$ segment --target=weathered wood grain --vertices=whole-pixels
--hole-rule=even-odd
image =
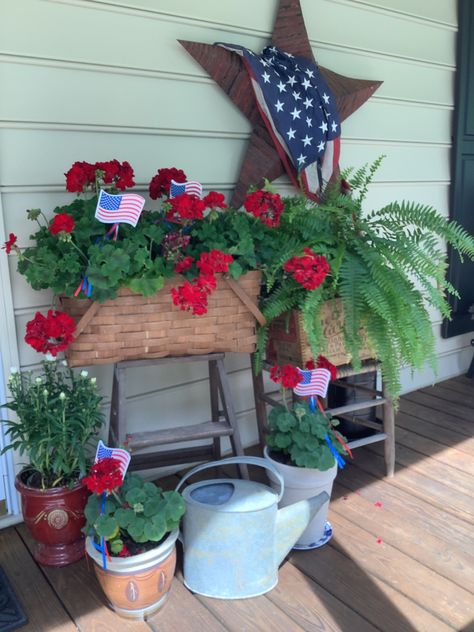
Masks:
[[[397,432],[401,428],[412,431],[419,435],[433,439],[443,444],[448,447],[453,448],[462,453],[471,457],[474,452],[474,437],[469,437],[463,434],[459,434],[454,427],[453,429],[433,424],[429,422],[411,415],[399,412],[396,417]]]
[[[75,632],[77,629],[61,602],[46,581],[40,569],[34,561],[15,528],[11,527],[5,530],[0,531],[0,563],[8,579],[28,618],[28,624],[20,629],[25,632],[47,632],[53,629],[57,632]]]

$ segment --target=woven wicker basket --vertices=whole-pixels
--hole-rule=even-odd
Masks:
[[[190,313],[182,311],[172,303],[170,288],[178,285],[183,281],[178,276],[167,281],[164,288],[150,298],[138,295],[125,288],[121,289],[117,298],[100,304],[86,299],[59,297],[59,307],[77,321],[75,341],[65,353],[70,367],[114,363],[125,360],[173,356],[205,354],[215,352],[254,352],[256,342],[255,319],[264,320],[256,305],[260,289],[261,272],[249,272],[236,281],[217,274],[217,288],[208,298],[208,312],[201,316],[194,316]]]
[[[293,364],[303,368],[307,361],[314,359],[303,324],[303,314],[297,310],[293,310],[288,314],[284,314],[270,324],[269,340],[267,350],[267,360],[281,364]],[[337,367],[351,362],[351,357],[345,348],[343,332],[343,315],[342,302],[338,299],[324,302],[321,312],[321,317],[324,334],[327,342],[327,349],[321,353]],[[361,331],[364,342],[359,355],[361,360],[373,358],[374,354],[369,347],[365,332]]]

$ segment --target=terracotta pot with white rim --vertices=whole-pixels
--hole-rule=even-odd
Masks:
[[[128,557],[112,557],[107,560],[107,568],[104,572],[102,564],[102,554],[95,549],[91,537],[86,537],[86,552],[94,562],[94,569],[99,582],[114,611],[125,618],[140,620],[145,620],[163,606],[168,597],[175,571],[176,561],[176,548],[175,544],[180,530],[176,529],[170,533],[162,543],[155,548],[140,554]]]
[[[317,469],[293,466],[285,464],[274,459],[270,454],[268,447],[264,447],[264,458],[270,462],[278,471],[284,479],[284,494],[278,506],[284,507],[301,500],[310,498],[324,491],[331,497],[333,483],[337,473],[337,464],[325,471]],[[329,504],[329,499],[319,510],[300,537],[293,548],[303,550],[317,548],[328,542],[332,535],[332,528],[327,519]],[[269,470],[267,473],[272,487],[279,490],[279,483]]]

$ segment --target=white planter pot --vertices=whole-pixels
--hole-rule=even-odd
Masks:
[[[264,457],[277,469],[284,479],[284,493],[278,507],[290,505],[301,500],[310,498],[324,491],[331,497],[333,482],[337,473],[337,464],[325,471],[310,468],[298,467],[281,463],[271,458],[267,447],[264,447]],[[298,540],[293,548],[298,549],[312,549],[323,545],[329,540],[332,534],[331,526],[327,521],[327,517],[329,505],[329,500],[320,509]],[[271,486],[279,490],[279,485],[272,473],[267,471]]]

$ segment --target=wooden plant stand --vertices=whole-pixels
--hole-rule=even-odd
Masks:
[[[221,437],[228,436],[235,456],[244,455],[230,388],[224,365],[224,353],[196,355],[125,361],[114,365],[111,408],[110,412],[109,445],[118,446],[126,444],[132,455],[130,470],[137,470],[174,465],[185,463],[210,460],[217,460],[221,458]],[[153,366],[170,363],[199,362],[208,361],[209,371],[211,417],[210,421],[189,426],[181,426],[150,431],[129,433],[126,429],[125,390],[126,372],[128,368]],[[141,454],[135,452],[154,446],[201,440],[210,439],[212,443],[200,446],[163,450]],[[248,478],[246,465],[238,467],[242,477]],[[219,407],[219,398],[222,405],[222,411]]]
[[[345,382],[339,379],[377,370],[378,366],[375,360],[367,360],[362,363],[361,371],[355,372],[351,365],[344,365],[338,366],[338,378],[331,383],[344,388],[356,389],[367,394],[368,399],[326,410],[334,416],[343,416],[359,410],[382,406],[382,423],[358,418],[351,418],[351,421],[376,430],[373,435],[348,442],[348,446],[352,449],[384,440],[384,451],[387,477],[392,477],[394,473],[395,461],[395,431],[394,410],[392,400],[387,394],[383,384],[381,391],[370,389],[361,385]],[[253,378],[255,402],[260,444],[263,448],[266,442],[265,438],[268,430],[267,405],[275,406],[281,404],[275,397],[279,394],[278,390],[265,392],[263,372],[256,376],[252,370]],[[271,366],[266,362],[263,368],[268,371]]]

